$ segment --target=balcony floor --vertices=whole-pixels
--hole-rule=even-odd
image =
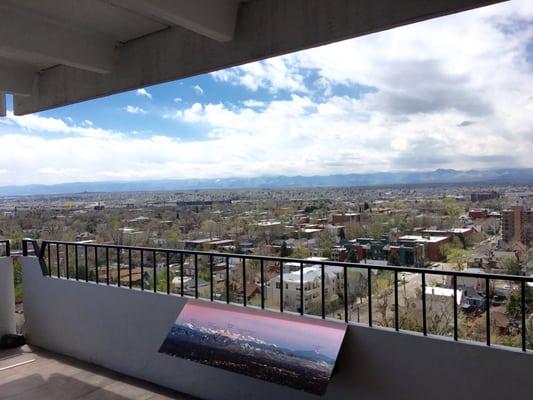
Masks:
[[[41,400],[50,399],[58,400],[85,399],[106,399],[111,400],[134,399],[173,399],[194,400],[188,396],[90,364],[79,361],[72,358],[48,352],[34,347],[25,346],[19,349],[5,350],[0,350],[0,399],[37,399]]]

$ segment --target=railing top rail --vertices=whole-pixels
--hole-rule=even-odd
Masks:
[[[281,262],[287,263],[292,262],[313,265],[333,266],[373,270],[392,271],[421,274],[427,274],[445,276],[450,276],[496,280],[502,280],[518,282],[533,282],[533,276],[527,276],[487,273],[480,273],[460,271],[440,270],[435,269],[387,265],[379,265],[363,263],[355,263],[335,261],[308,260],[295,258],[232,253],[225,253],[210,251],[204,251],[180,249],[160,248],[122,245],[90,243],[83,243],[72,241],[65,241],[43,240],[41,242],[43,247],[49,244],[56,245],[61,245],[80,246],[141,251],[154,251],[164,253],[184,254],[195,255],[216,256],[234,258],[243,258],[251,260]],[[25,239],[22,241],[37,243],[36,240]],[[42,256],[44,248],[41,248],[41,256]]]

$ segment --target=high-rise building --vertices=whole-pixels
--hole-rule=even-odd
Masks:
[[[509,244],[520,242],[529,246],[529,245],[533,244],[533,210],[529,210],[525,205],[516,205],[507,210],[502,211],[502,240]]]

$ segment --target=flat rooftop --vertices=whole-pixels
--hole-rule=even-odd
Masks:
[[[165,388],[123,375],[107,369],[33,347],[23,346],[22,348],[7,350],[0,350],[0,398],[4,399],[11,398],[20,400],[31,399],[61,399],[65,400],[76,399],[104,399],[111,400],[134,399],[144,399],[148,400],[165,399],[193,400],[194,398]]]
[[[444,236],[431,236],[427,237],[416,235],[405,235],[398,238],[399,241],[409,241],[423,243],[436,243],[447,240],[448,238]]]

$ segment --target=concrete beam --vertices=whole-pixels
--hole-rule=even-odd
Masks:
[[[196,0],[192,2],[189,0],[108,0],[108,2],[125,9],[144,15],[150,16],[164,23],[180,26],[189,30],[218,41],[224,42],[233,40],[239,2],[238,0]]]
[[[238,17],[234,40],[226,43],[220,43],[179,27],[166,30],[129,42],[119,49],[118,63],[111,74],[101,75],[63,66],[52,68],[44,72],[40,77],[37,95],[30,98],[15,98],[14,111],[16,115],[26,114],[151,85],[187,77],[258,60],[388,29],[415,22],[500,2],[502,0],[371,0],[271,0],[265,1],[259,0],[241,4]]]
[[[0,92],[0,117],[5,117],[7,114],[6,97],[4,93]]]
[[[33,95],[34,90],[34,85],[38,76],[37,74],[10,67],[4,67],[0,66],[0,92],[9,93],[25,96]]]
[[[9,40],[0,40],[0,55],[10,59],[26,61],[31,60],[53,64],[61,64],[83,70],[99,73],[108,73],[113,69],[114,59],[114,43],[106,38],[73,29],[39,15],[8,6],[0,6],[0,38],[9,38]]]

